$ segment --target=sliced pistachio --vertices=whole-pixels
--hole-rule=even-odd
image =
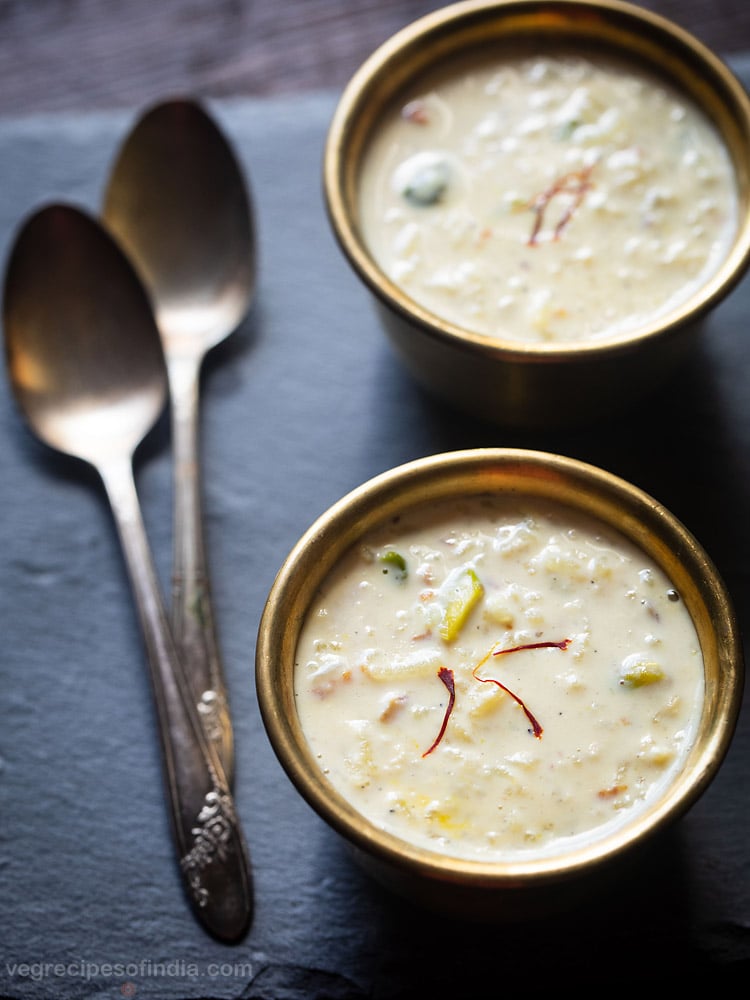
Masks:
[[[625,658],[622,664],[620,672],[620,684],[630,688],[638,688],[656,683],[664,679],[664,672],[660,664],[639,654],[634,654]]]
[[[399,166],[394,177],[396,188],[409,203],[417,207],[425,207],[434,205],[442,201],[446,194],[452,179],[452,170],[446,158],[439,153],[423,152],[414,155]]]
[[[484,588],[472,567],[459,567],[448,575],[440,590],[444,610],[439,630],[441,638],[446,642],[453,642],[465,624],[471,612],[484,593]]]

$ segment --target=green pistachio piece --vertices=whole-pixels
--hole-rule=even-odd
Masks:
[[[398,188],[405,199],[416,207],[425,207],[435,205],[443,199],[451,182],[451,170],[447,161],[437,154],[423,153],[416,155],[402,164],[398,172]]]
[[[400,553],[394,550],[388,550],[379,556],[380,560],[384,567],[383,572],[392,574],[396,580],[401,581],[407,578],[408,573],[406,561]]]

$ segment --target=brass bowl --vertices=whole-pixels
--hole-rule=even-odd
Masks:
[[[300,795],[340,835],[362,865],[384,885],[422,905],[458,916],[486,919],[532,916],[562,906],[604,884],[603,875],[617,875],[625,861],[686,812],[712,781],[728,749],[740,708],[744,675],[742,645],[731,600],[712,562],[686,528],[657,502],[632,485],[596,467],[557,455],[517,449],[474,449],[422,458],[377,476],[338,501],[307,530],[285,560],[272,587],[260,623],[256,653],[256,686],[263,723],[278,759]],[[296,647],[307,611],[321,583],[345,552],[371,530],[413,505],[480,494],[512,493],[553,501],[596,518],[619,531],[666,571],[684,600],[699,636],[705,668],[705,698],[696,739],[682,771],[660,799],[615,832],[564,855],[507,863],[489,863],[457,859],[414,846],[367,821],[326,779],[304,736],[295,706],[294,677]]]
[[[487,421],[525,427],[576,426],[622,409],[657,387],[693,346],[703,318],[738,283],[750,263],[750,98],[730,70],[702,43],[671,22],[640,7],[610,0],[470,0],[428,14],[395,34],[366,60],[344,89],[329,128],[323,164],[324,194],[330,225],[346,260],[372,294],[394,351],[419,383],[453,406]],[[367,145],[383,114],[413,80],[435,66],[476,48],[511,41],[587,46],[610,52],[666,77],[708,113],[723,136],[735,168],[740,198],[737,235],[721,267],[689,300],[627,335],[571,344],[531,343],[469,332],[420,306],[382,272],[369,250],[362,232],[357,203],[358,176]]]

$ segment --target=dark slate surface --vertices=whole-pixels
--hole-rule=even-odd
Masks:
[[[524,434],[488,427],[443,410],[416,387],[390,352],[366,296],[344,262],[326,225],[320,190],[320,157],[335,96],[325,95],[213,106],[249,172],[258,211],[261,277],[255,308],[236,336],[216,351],[205,371],[203,430],[207,530],[216,604],[236,726],[237,802],[250,844],[256,879],[256,916],[247,939],[233,948],[216,943],[197,926],[182,895],[169,836],[148,678],[129,591],[104,496],[94,473],[43,448],[22,425],[4,382],[0,388],[1,587],[0,780],[0,995],[18,1000],[111,998],[252,998],[256,1000],[394,1000],[416,996],[485,998],[518,989],[536,992],[622,983],[673,983],[680,970],[718,986],[750,964],[750,802],[747,792],[750,726],[744,710],[729,758],[703,800],[645,856],[631,877],[563,918],[492,929],[460,924],[414,910],[373,883],[351,861],[339,841],[295,794],[268,746],[255,703],[253,664],[257,624],[275,572],[297,537],[331,502],[376,472],[428,453],[480,445],[538,446],[597,463],[648,490],[686,522],[715,559],[734,597],[746,635],[750,610],[750,395],[750,284],[746,279],[709,320],[698,355],[658,395],[619,419],[575,434]],[[136,113],[0,121],[0,249],[4,259],[20,218],[47,200],[68,200],[96,212],[110,160]],[[138,456],[137,481],[160,573],[167,581],[172,550],[169,433],[164,420]],[[735,63],[747,81],[750,62]]]

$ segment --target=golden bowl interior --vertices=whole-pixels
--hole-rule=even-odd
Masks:
[[[256,654],[257,696],[269,739],[284,769],[303,798],[364,857],[422,879],[458,887],[498,889],[558,882],[621,855],[683,814],[709,785],[729,747],[741,701],[744,668],[740,638],[732,603],[713,563],[685,527],[650,496],[603,470],[571,459],[539,452],[511,449],[478,449],[426,457],[377,476],[333,505],[306,532],[286,559],[272,587],[260,624]],[[694,621],[700,641],[705,668],[705,698],[697,737],[683,771],[661,799],[613,834],[563,855],[508,863],[487,863],[451,858],[413,846],[369,823],[328,783],[308,747],[297,716],[294,693],[295,647],[309,606],[321,582],[349,547],[377,525],[408,507],[450,498],[489,493],[514,493],[549,500],[591,515],[622,533],[664,569],[679,590]]]
[[[424,16],[389,39],[356,72],[342,94],[330,126],[324,156],[323,176],[326,205],[332,229],[346,258],[371,292],[391,311],[414,322],[438,339],[458,340],[466,350],[481,350],[487,358],[505,355],[515,358],[565,359],[572,355],[593,357],[627,347],[701,317],[731,290],[747,269],[750,258],[750,98],[728,67],[697,39],[659,15],[616,0],[467,0]],[[357,193],[360,164],[380,117],[409,83],[440,63],[488,46],[516,45],[520,42],[542,46],[550,44],[610,51],[669,79],[694,99],[715,123],[727,144],[736,172],[739,196],[739,224],[735,239],[722,266],[693,296],[670,312],[623,336],[569,344],[540,343],[526,344],[468,331],[439,317],[411,299],[383,273],[370,254],[358,218]]]

